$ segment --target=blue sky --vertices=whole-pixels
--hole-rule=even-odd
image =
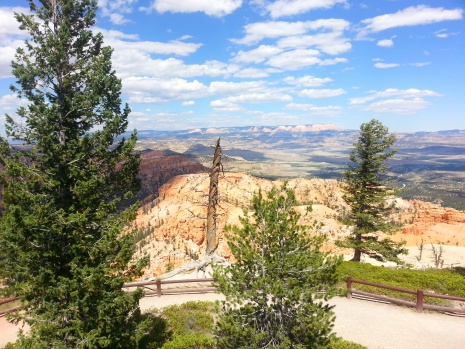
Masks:
[[[174,0],[100,0],[96,31],[102,31],[106,43],[114,48],[113,65],[123,83],[123,99],[129,103],[132,110],[129,127],[141,130],[177,130],[209,127],[332,124],[348,129],[358,129],[360,124],[374,118],[379,119],[394,132],[430,131],[465,128],[465,0],[420,1],[408,0]],[[22,103],[8,90],[13,81],[10,66],[15,50],[26,38],[18,28],[12,13],[27,10],[27,2],[20,0],[2,0],[0,7],[0,127],[2,133],[5,112],[14,117],[16,108]]]

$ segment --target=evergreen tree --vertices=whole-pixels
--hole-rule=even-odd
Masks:
[[[389,236],[393,231],[395,227],[389,223],[389,216],[393,208],[387,201],[388,197],[393,196],[396,192],[387,177],[388,167],[386,161],[395,154],[396,150],[391,148],[396,141],[396,137],[388,131],[387,127],[377,120],[373,120],[361,125],[358,140],[350,154],[350,159],[352,163],[344,173],[344,199],[351,209],[347,221],[353,228],[353,233],[344,240],[338,241],[340,246],[354,249],[353,261],[359,261],[363,252],[381,261],[385,259],[399,262],[397,256],[404,252],[402,244],[394,242]]]
[[[89,28],[95,24],[96,0],[28,0],[32,14],[15,14],[21,29],[28,32],[30,39],[18,50],[12,66],[17,82],[11,88],[21,97],[29,100],[29,106],[18,108],[19,122],[7,115],[6,122],[7,136],[23,142],[22,146],[11,147],[5,139],[0,140],[0,160],[5,169],[1,175],[5,211],[0,222],[0,275],[11,290],[21,298],[23,309],[16,317],[30,325],[29,333],[19,338],[16,347],[21,348],[137,348],[144,344],[148,321],[143,320],[139,308],[140,291],[130,295],[121,290],[132,255],[132,235],[123,233],[123,228],[135,215],[135,207],[122,211],[122,201],[138,189],[139,154],[134,153],[136,133],[114,144],[115,138],[125,132],[129,110],[127,105],[121,110],[121,84],[111,66],[111,48],[103,46],[102,33],[94,34]],[[137,263],[130,270],[139,273],[143,263]]]
[[[330,339],[334,318],[331,307],[322,301],[330,298],[332,286],[336,283],[336,269],[339,259],[321,251],[324,236],[317,232],[319,226],[309,227],[298,225],[299,214],[292,208],[297,204],[294,192],[284,186],[281,190],[273,188],[264,199],[261,192],[254,197],[251,216],[246,212],[245,216],[240,218],[241,226],[226,227],[230,234],[228,241],[232,254],[237,261],[228,267],[214,266],[214,275],[218,288],[226,297],[218,322],[217,338],[219,348],[327,348]]]

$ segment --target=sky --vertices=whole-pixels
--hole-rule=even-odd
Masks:
[[[380,120],[393,132],[435,131],[465,128],[465,0],[240,0],[98,0],[99,7],[95,32],[102,31],[106,44],[113,47],[113,67],[122,81],[122,99],[130,105],[129,129],[148,130],[181,130],[212,127],[333,124],[345,129],[358,129],[361,124],[374,118]],[[0,6],[0,133],[4,132],[4,114],[14,116],[18,106],[26,104],[10,91],[9,86],[15,82],[10,65],[17,47],[21,47],[28,36],[18,28],[13,12],[28,12],[27,0],[2,0]]]

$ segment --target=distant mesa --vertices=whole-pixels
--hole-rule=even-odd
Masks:
[[[218,134],[218,135],[234,133],[234,132],[251,133],[276,133],[280,132],[299,133],[312,133],[324,131],[339,131],[343,130],[343,129],[333,124],[317,124],[313,125],[296,125],[267,126],[239,127],[217,128],[208,128],[204,129],[198,128],[186,131],[187,134]]]

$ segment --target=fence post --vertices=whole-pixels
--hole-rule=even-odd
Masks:
[[[160,297],[161,297],[162,293],[161,288],[161,280],[159,279],[156,280],[157,296]]]
[[[349,275],[346,280],[347,287],[348,291],[347,294],[347,298],[350,299],[352,298],[352,279]]]
[[[420,289],[418,290],[417,291],[417,297],[416,310],[419,312],[423,312],[424,295],[424,291]]]

